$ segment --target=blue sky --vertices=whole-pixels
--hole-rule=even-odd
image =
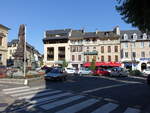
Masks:
[[[115,9],[116,1],[114,0],[0,0],[1,4],[0,9],[1,15],[0,20],[0,24],[2,24],[10,28],[8,39],[9,41],[13,39],[17,38],[19,25],[22,24],[26,24],[27,28],[27,41],[31,44],[38,50],[42,53],[43,53],[43,41],[42,43],[43,35],[45,30],[59,29],[70,28],[75,29],[79,29],[83,28],[87,31],[94,31],[97,29],[101,31],[110,30],[112,30],[115,26],[119,25],[122,30],[132,29],[136,29],[129,24],[126,24],[122,19],[121,21],[121,17],[119,14]]]

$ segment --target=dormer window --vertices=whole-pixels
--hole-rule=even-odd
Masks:
[[[137,40],[137,34],[135,32],[133,35],[133,40]]]
[[[143,35],[143,39],[147,39],[147,36],[145,32]]]
[[[123,36],[124,40],[126,40],[128,39],[128,35],[126,34],[124,34],[124,38]]]

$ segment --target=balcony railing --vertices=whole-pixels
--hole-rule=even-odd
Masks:
[[[98,55],[98,52],[97,51],[94,51],[90,52],[84,52],[84,55]]]

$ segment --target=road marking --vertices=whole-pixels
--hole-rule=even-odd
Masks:
[[[85,94],[83,93],[89,93],[101,90],[105,89],[118,87],[123,86],[128,84],[116,84],[118,85],[114,85],[102,87],[89,90],[84,91],[81,93]]]
[[[72,93],[63,93],[61,94],[55,95],[42,98],[38,99],[35,99],[31,101],[28,101],[33,104],[34,104],[46,101],[53,99],[54,99],[66,96],[72,95]]]
[[[118,105],[117,104],[109,103],[107,104],[106,104],[102,106],[91,113],[108,113],[112,111],[118,107]]]
[[[45,90],[41,89],[39,90],[35,90],[34,92],[34,90],[29,92],[19,93],[10,95],[13,97],[19,97],[20,96],[32,94],[45,92],[47,91],[51,91],[53,89],[43,89]]]
[[[140,113],[140,110],[138,109],[128,107],[126,111],[123,113]]]
[[[79,95],[75,96],[65,99],[58,101],[48,104],[47,104],[40,106],[42,108],[46,110],[49,110],[56,107],[66,104],[72,102],[76,100],[78,100],[85,97],[86,96],[82,96]]]
[[[85,101],[84,101],[80,103],[73,105],[64,109],[57,112],[55,113],[75,113],[81,110],[94,104],[99,101],[95,99],[90,99]]]
[[[18,99],[30,99],[39,97],[52,94],[63,92],[60,90],[54,90],[56,91],[49,92],[45,92],[36,94],[36,93],[31,95],[18,97]]]
[[[3,93],[8,94],[19,93],[29,91],[36,90],[44,88],[45,87],[35,87],[33,88],[29,88],[23,89],[19,89],[12,91],[6,91]]]
[[[27,86],[23,86],[25,87],[18,87],[12,88],[2,89],[2,91],[10,91],[15,90],[24,89],[31,88]]]

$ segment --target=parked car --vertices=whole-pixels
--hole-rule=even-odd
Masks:
[[[6,77],[7,75],[7,67],[2,65],[0,67],[0,78]]]
[[[150,74],[148,74],[147,79],[147,84],[149,84],[150,86]]]
[[[122,68],[118,67],[114,68],[113,67],[110,73],[110,76],[114,76],[118,77],[121,76],[119,77],[123,76],[126,77],[124,76],[128,76],[129,72],[128,74],[128,71]]]
[[[143,73],[147,75],[150,74],[150,69],[147,69],[143,70]]]
[[[76,71],[76,74],[80,74],[80,75],[84,74],[88,75],[86,74],[92,74],[93,72],[87,68],[82,68],[84,67],[80,68],[78,68],[80,69]]]
[[[67,74],[75,74],[76,72],[77,71],[73,68],[66,68],[64,69]]]
[[[92,73],[95,75],[109,75],[110,73],[105,69],[97,69]]]
[[[66,80],[67,76],[66,72],[65,74],[64,71],[62,69],[58,68],[53,68],[51,71],[44,75],[46,81],[47,80]]]

